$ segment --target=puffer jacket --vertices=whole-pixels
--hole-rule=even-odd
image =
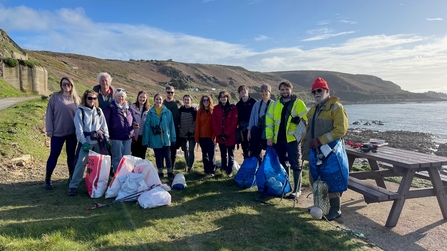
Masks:
[[[331,96],[326,102],[312,107],[307,114],[308,122],[306,130],[306,135],[302,142],[303,152],[303,159],[309,160],[310,148],[308,143],[314,138],[318,138],[322,145],[330,143],[343,137],[347,132],[349,126],[347,113],[337,97]],[[314,128],[314,136],[312,136],[312,128]]]
[[[136,129],[134,129],[134,136],[138,137],[139,135],[143,135],[144,128],[145,122],[148,112],[148,110],[145,111],[141,110],[133,103],[132,105],[131,103],[130,110],[131,111],[133,118],[133,122],[134,124],[138,124],[140,127]]]
[[[82,144],[86,143],[86,142],[90,144],[94,144],[98,143],[97,140],[93,140],[89,137],[86,137],[84,133],[89,133],[101,130],[104,134],[105,139],[108,140],[109,134],[107,123],[101,108],[97,107],[90,108],[82,105],[79,105],[74,117],[74,125],[76,133],[77,140]]]
[[[219,144],[224,144],[227,146],[234,146],[236,143],[236,133],[238,122],[238,114],[237,107],[233,104],[228,103],[224,106],[219,104],[214,107],[212,117],[212,126],[214,133],[216,136],[216,142]],[[229,136],[225,141],[218,137],[222,134]]]

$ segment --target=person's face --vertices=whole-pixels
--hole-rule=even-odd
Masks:
[[[203,97],[202,102],[204,106],[205,107],[209,107],[210,103],[210,101],[208,97]]]
[[[183,100],[184,105],[188,107],[191,106],[192,101],[190,97],[184,97]]]
[[[117,95],[116,97],[115,95],[116,102],[121,105],[124,105],[126,99],[125,95]]]
[[[316,104],[319,104],[329,96],[329,91],[325,89],[321,88],[317,88],[313,90],[312,89],[312,94],[314,98]]]
[[[280,95],[284,98],[288,98],[290,97],[292,93],[292,89],[291,88],[284,85],[282,85],[280,89]]]
[[[266,89],[263,90],[262,89],[260,93],[263,99],[270,99],[271,94],[270,91],[269,91]]]
[[[110,87],[110,82],[107,76],[101,76],[100,79],[99,83],[101,87],[102,90],[108,91]]]
[[[161,95],[157,95],[154,99],[154,105],[157,107],[161,107],[163,102],[162,96]]]
[[[243,89],[239,92],[240,98],[248,97],[248,90],[247,89]]]
[[[142,93],[138,96],[138,100],[139,104],[143,105],[146,101],[147,99],[147,95],[143,93]]]
[[[87,106],[91,107],[94,106],[94,103],[97,99],[97,95],[92,93],[89,93],[86,98],[86,102]]]
[[[174,92],[175,94],[174,90],[169,89],[167,90],[166,91],[167,99],[169,100],[174,99]]]
[[[61,84],[62,86],[62,90],[63,88],[64,92],[69,92],[71,91],[73,87],[71,83],[66,79],[63,79]]]
[[[219,98],[220,103],[222,104],[226,104],[228,100],[227,96],[226,96],[222,94]]]

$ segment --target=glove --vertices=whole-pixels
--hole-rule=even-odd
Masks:
[[[188,134],[187,132],[185,136],[188,138],[192,137],[193,133],[192,135],[192,132],[188,132]]]
[[[309,146],[312,148],[316,148],[322,145],[319,139],[320,138],[315,138],[313,139],[309,142]]]
[[[175,147],[176,146],[176,142],[171,142],[171,147]]]
[[[106,146],[109,150],[110,149],[112,145],[110,141],[106,141]]]
[[[90,149],[90,144],[86,142],[82,145],[82,149],[86,152],[88,152]]]

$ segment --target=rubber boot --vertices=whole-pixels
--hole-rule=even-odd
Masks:
[[[293,192],[295,193],[296,197],[299,197],[301,194],[302,175],[302,171],[300,170],[294,170],[293,172],[294,184],[294,188]]]
[[[337,218],[341,217],[341,206],[340,197],[336,197],[331,199],[330,200],[330,208],[329,213],[324,217],[329,221],[331,221]]]

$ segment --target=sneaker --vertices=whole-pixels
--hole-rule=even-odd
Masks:
[[[53,188],[53,186],[51,180],[47,179],[45,181],[45,189],[48,190],[52,190]]]
[[[75,188],[69,188],[69,190],[67,194],[69,196],[75,196],[77,191],[77,189]]]
[[[193,169],[193,167],[189,167],[187,170],[187,172],[191,172]]]
[[[164,175],[163,173],[158,173],[159,178],[161,179],[165,176]]]
[[[171,171],[169,174],[168,172],[168,176],[169,180],[173,180],[175,176]]]

